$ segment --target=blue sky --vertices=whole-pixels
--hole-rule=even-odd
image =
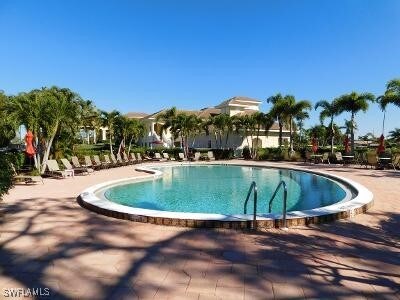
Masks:
[[[243,95],[263,100],[277,92],[292,94],[298,99],[307,99],[313,102],[323,99],[330,99],[353,90],[361,92],[367,91],[378,95],[383,93],[387,80],[400,77],[400,0],[292,1],[173,1],[34,1],[2,0],[0,4],[0,88],[9,95],[39,87],[55,85],[71,88],[85,98],[93,100],[99,108],[107,110],[117,109],[123,112],[136,111],[151,113],[163,108],[174,106],[179,108],[196,109],[214,105],[235,95]],[[358,116],[359,134],[370,132],[380,134],[383,114],[375,104],[369,111]],[[398,108],[390,107],[387,114],[387,130],[400,126]],[[318,112],[313,111],[307,125],[318,124]],[[345,114],[336,120],[340,125],[349,115]],[[263,103],[263,110],[267,111],[270,105]]]

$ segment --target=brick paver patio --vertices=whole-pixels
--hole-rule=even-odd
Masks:
[[[83,189],[96,183],[137,174],[131,166],[97,172],[89,176],[81,176],[62,180],[45,179],[45,184],[32,186],[18,185],[5,196],[0,212],[0,285],[2,289],[0,299],[17,299],[4,296],[9,288],[50,288],[51,299],[243,299],[352,298],[369,298],[400,299],[400,172],[370,170],[317,165],[306,166],[294,163],[285,165],[307,168],[317,168],[352,179],[364,185],[374,193],[376,204],[366,213],[349,220],[303,228],[292,228],[287,231],[272,230],[255,233],[229,230],[192,229],[160,226],[119,220],[96,214],[80,207],[75,199]]]

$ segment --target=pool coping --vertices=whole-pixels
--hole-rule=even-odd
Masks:
[[[208,227],[246,229],[251,227],[253,216],[252,214],[242,214],[232,215],[201,213],[173,212],[146,209],[130,207],[115,203],[95,195],[101,190],[109,186],[126,182],[149,180],[156,180],[162,176],[162,172],[151,168],[161,166],[159,163],[138,167],[134,169],[147,174],[138,176],[104,182],[90,187],[84,190],[78,197],[78,201],[81,206],[98,213],[111,217],[139,222],[151,223],[160,225],[194,227]],[[340,202],[327,206],[308,210],[298,211],[292,211],[287,213],[287,227],[323,223],[340,219],[351,218],[358,214],[365,212],[373,205],[373,194],[366,188],[360,184],[344,177],[330,174],[325,172],[306,170],[300,168],[277,166],[264,166],[250,163],[242,164],[236,162],[231,163],[226,162],[189,163],[162,163],[162,166],[203,165],[226,165],[281,169],[286,169],[311,173],[329,178],[345,184],[351,187],[357,193],[356,197],[345,202]],[[257,227],[262,228],[278,228],[282,226],[282,214],[257,214]]]

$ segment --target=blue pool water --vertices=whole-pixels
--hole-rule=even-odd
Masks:
[[[335,182],[327,178],[310,173],[283,169],[274,169],[238,166],[212,166],[178,166],[157,168],[163,172],[163,177],[155,180],[131,183],[110,187],[104,192],[104,196],[109,200],[119,204],[134,207],[167,211],[228,214],[242,214],[244,201],[252,181],[256,181],[258,188],[258,213],[268,213],[268,202],[277,185],[281,180],[285,180],[288,186],[288,202],[287,207],[288,211],[305,210],[329,205],[344,199],[346,195],[345,190]],[[272,212],[278,213],[282,212],[282,203],[283,193],[279,192],[272,207]],[[252,196],[249,201],[248,211],[252,212]]]

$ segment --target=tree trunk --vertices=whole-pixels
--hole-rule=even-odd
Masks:
[[[292,119],[290,116],[289,122],[290,122],[289,126],[290,134],[290,154],[293,153],[294,149],[293,148],[293,139],[292,124]]]
[[[111,130],[109,130],[109,136],[110,150],[110,154],[112,154],[113,153],[112,140]]]
[[[229,132],[228,130],[226,134],[225,147],[227,147],[229,136]]]
[[[334,152],[333,150],[334,142],[334,131],[333,122],[333,118],[331,118],[331,154],[335,153]]]
[[[279,140],[278,144],[279,142],[279,146],[281,149],[282,145],[282,139],[283,125],[280,120],[279,123]]]
[[[260,132],[260,124],[258,124],[256,136],[257,146],[258,149],[259,134]],[[255,148],[253,144],[253,156],[254,157],[255,157],[257,152],[256,149],[254,149]]]
[[[354,112],[352,112],[351,119],[351,150],[353,154],[354,152]]]
[[[94,128],[93,131],[93,143],[96,144],[97,144],[97,139],[96,128]]]
[[[133,139],[133,138],[132,136],[129,142],[128,151],[128,155],[129,155],[132,143]]]
[[[42,174],[43,174],[45,170],[46,164],[47,163],[51,148],[53,141],[57,132],[57,130],[56,129],[54,134],[53,134],[48,142],[46,142],[46,149],[43,157],[42,166],[40,172]],[[58,125],[57,126],[58,128]]]

